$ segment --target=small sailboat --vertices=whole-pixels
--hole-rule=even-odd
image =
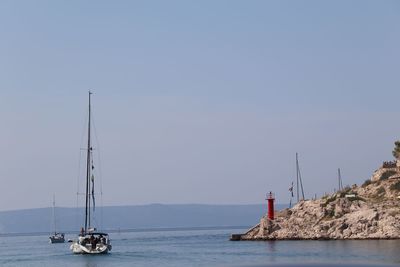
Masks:
[[[70,248],[74,254],[105,254],[112,250],[110,239],[107,233],[101,232],[97,232],[95,228],[92,226],[91,213],[91,206],[94,210],[95,201],[94,188],[94,177],[92,172],[94,170],[91,139],[91,93],[89,90],[88,136],[86,152],[87,153],[86,162],[86,177],[85,181],[86,185],[85,202],[85,225],[81,228],[78,240],[73,241]]]
[[[63,243],[65,242],[64,233],[58,233],[57,230],[56,223],[55,206],[55,195],[53,195],[53,210],[52,214],[53,220],[54,233],[49,237],[49,242],[52,243]]]

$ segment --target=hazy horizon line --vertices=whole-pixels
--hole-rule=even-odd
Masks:
[[[198,203],[151,203],[147,204],[138,204],[116,205],[106,205],[95,207],[101,209],[99,208],[121,207],[132,207],[153,206],[207,206],[245,206],[268,205],[265,203],[259,203],[237,204],[226,204],[228,203],[220,204]],[[47,209],[51,209],[54,207],[50,206],[46,206],[48,207],[40,207],[24,208],[5,210],[0,210],[0,213],[3,212],[21,211],[30,210]],[[72,207],[70,206],[57,206],[54,208],[59,209],[76,209],[85,208],[85,206]],[[278,206],[282,206],[289,205],[289,203],[279,203],[274,205]]]

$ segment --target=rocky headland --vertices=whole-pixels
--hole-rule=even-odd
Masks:
[[[274,220],[269,220],[267,216],[261,218],[260,223],[241,235],[231,236],[237,240],[290,240],[349,239],[400,239],[400,169],[395,162],[385,162],[382,166],[367,180],[360,186],[355,185],[325,196],[319,199],[301,201],[291,208],[276,212]]]

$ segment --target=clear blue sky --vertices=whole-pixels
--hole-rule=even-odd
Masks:
[[[341,167],[345,184],[362,183],[385,160],[390,160],[393,141],[400,138],[400,26],[400,1],[231,1],[0,1],[0,8],[0,163],[0,210],[49,206],[54,191],[60,206],[75,206],[80,148],[86,113],[87,90],[94,90],[94,114],[100,150],[104,197],[104,205],[119,205],[158,203],[262,203],[267,191],[275,191],[279,203],[289,202],[287,188],[295,176],[294,152],[299,152],[305,188],[308,197],[330,191],[336,186],[336,170]]]

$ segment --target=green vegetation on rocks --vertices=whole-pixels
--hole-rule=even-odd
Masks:
[[[380,195],[386,192],[387,191],[383,188],[385,187],[380,186],[377,190],[377,194]]]
[[[371,184],[372,183],[371,179],[367,179],[367,181],[366,179],[362,185],[362,187],[365,187]]]
[[[395,175],[396,173],[395,171],[389,170],[385,172],[381,175],[380,180],[385,180],[389,178],[391,176]]]
[[[395,158],[396,159],[400,159],[400,141],[395,141],[395,146],[392,152],[392,153]]]
[[[391,185],[390,188],[392,190],[396,191],[400,191],[400,181],[397,181],[397,182]]]

